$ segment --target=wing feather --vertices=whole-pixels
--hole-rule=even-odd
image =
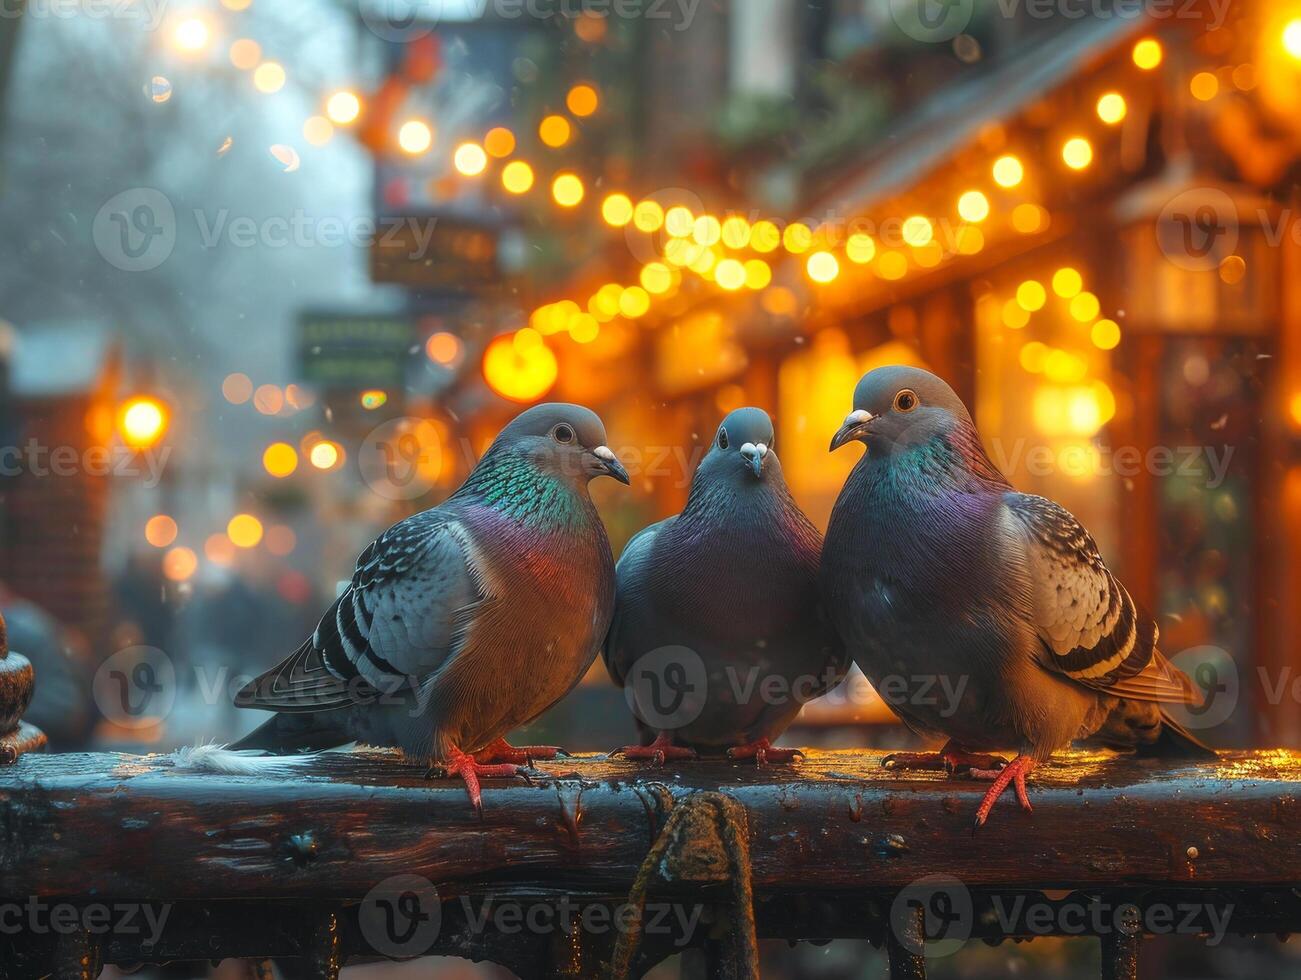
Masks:
[[[1158,629],[1154,620],[1139,609],[1122,584],[1108,570],[1092,537],[1068,511],[1047,498],[1012,492],[1003,497],[1013,526],[1024,544],[1034,594],[1036,622],[1043,647],[1043,665],[1087,687],[1135,700],[1196,702],[1191,683],[1157,651]]]
[[[443,667],[462,646],[475,609],[482,603],[482,578],[475,567],[469,538],[459,524],[436,511],[426,511],[394,525],[361,553],[349,585],[322,618],[312,636],[292,656],[246,685],[236,697],[236,705],[292,712],[326,710],[366,702],[382,692],[418,684]]]

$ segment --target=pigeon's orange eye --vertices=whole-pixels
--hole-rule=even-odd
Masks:
[[[729,439],[725,428],[720,428],[717,439],[718,446],[722,449],[727,449],[729,445]]]
[[[911,389],[902,389],[896,395],[894,399],[894,408],[901,412],[910,412],[916,408],[919,403],[917,395]]]
[[[562,423],[555,426],[552,432],[552,436],[556,442],[563,444],[568,444],[574,442],[575,434],[571,426]]]

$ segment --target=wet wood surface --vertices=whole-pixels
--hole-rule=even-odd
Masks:
[[[382,752],[329,753],[297,766],[292,773],[235,776],[180,770],[167,757],[106,754],[27,755],[0,771],[0,894],[138,899],[291,898],[356,900],[388,875],[415,873],[451,887],[626,892],[673,800],[699,790],[722,790],[747,808],[755,891],[897,888],[933,872],[956,875],[969,885],[1069,888],[1100,884],[1294,884],[1301,880],[1301,753],[1276,750],[1226,754],[1217,764],[1181,764],[1074,752],[1036,770],[1029,786],[1034,814],[1021,813],[1009,792],[982,829],[973,832],[973,815],[987,784],[965,778],[884,770],[876,751],[811,752],[802,763],[758,769],[751,762],[693,761],[655,770],[599,755],[538,764],[553,776],[485,782],[483,818],[477,817],[458,781],[424,779],[424,769]]]

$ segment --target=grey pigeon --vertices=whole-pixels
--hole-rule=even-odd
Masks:
[[[613,560],[603,524],[588,494],[588,481],[603,474],[628,484],[628,475],[606,444],[604,426],[592,411],[574,404],[543,404],[523,412],[502,431],[462,485],[447,501],[390,527],[358,557],[352,582],[321,620],[315,632],[291,657],[245,686],[236,697],[237,706],[277,710],[278,714],[233,747],[284,751],[325,748],[351,741],[394,747],[464,780],[475,808],[481,807],[478,777],[516,775],[532,755],[554,754],[554,748],[518,749],[504,742],[506,733],[533,720],[567,694],[588,670],[608,629],[614,602]]]
[[[949,739],[940,754],[898,754],[889,763],[964,770],[994,781],[976,813],[982,825],[997,798],[1012,783],[1023,809],[1030,810],[1024,776],[1057,749],[1090,736],[1112,747],[1136,747],[1158,754],[1204,755],[1211,752],[1170,718],[1161,705],[1197,702],[1191,682],[1157,651],[1157,627],[1107,569],[1091,536],[1068,511],[1048,499],[1015,491],[986,453],[966,407],[946,383],[924,370],[898,366],[876,369],[859,380],[852,411],[831,442],[832,451],[854,440],[867,446],[835,504],[827,533],[821,569],[822,592],[830,614],[863,672],[879,691],[893,690],[888,701],[906,725],[919,734]],[[1007,748],[1019,753],[1010,763],[984,753]]]
[[[616,612],[603,655],[613,680],[628,690],[645,744],[620,750],[627,756],[655,761],[726,749],[733,758],[755,758],[757,764],[793,760],[795,752],[770,746],[796,717],[804,702],[827,691],[844,677],[849,659],[818,604],[817,573],[822,539],[789,494],[775,449],[772,421],[760,408],[739,408],[726,416],[694,475],[683,512],[643,529],[629,543],[618,561]]]

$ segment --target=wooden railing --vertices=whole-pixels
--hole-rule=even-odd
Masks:
[[[1138,942],[1148,932],[1277,933],[1301,928],[1301,755],[1278,750],[1228,754],[1217,764],[1181,765],[1073,753],[1035,771],[1029,815],[1005,799],[985,827],[973,832],[972,817],[985,784],[928,773],[902,776],[881,767],[879,752],[814,752],[793,768],[703,760],[659,772],[597,755],[541,765],[555,775],[486,783],[481,819],[458,783],[424,779],[424,770],[383,752],[326,754],[279,775],[233,776],[179,770],[164,756],[28,753],[0,771],[0,966],[9,977],[95,977],[101,965],[246,957],[251,976],[269,976],[270,959],[287,975],[334,977],[343,961],[431,953],[497,961],[523,977],[637,975],[680,948],[702,947],[716,977],[749,976],[757,971],[756,937],[814,941],[864,937],[887,947],[894,977],[923,977],[926,953],[964,939],[1083,934],[1100,937],[1105,977],[1133,976]]]

